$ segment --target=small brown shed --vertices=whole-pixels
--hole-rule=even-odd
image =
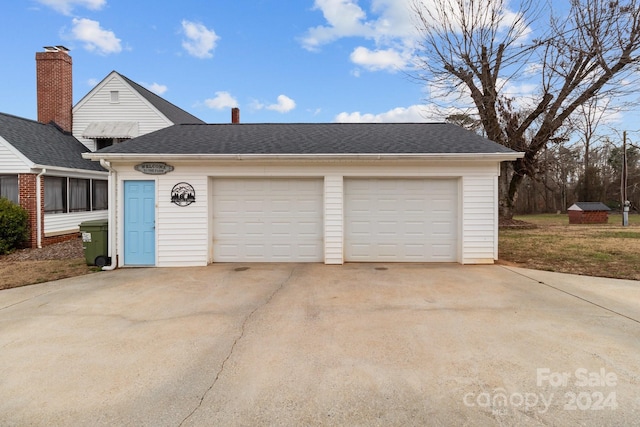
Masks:
[[[569,224],[602,224],[608,222],[608,213],[611,209],[601,202],[577,202],[568,208]]]

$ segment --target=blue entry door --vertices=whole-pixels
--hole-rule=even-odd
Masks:
[[[133,265],[148,266],[155,265],[155,181],[124,181],[124,265]]]

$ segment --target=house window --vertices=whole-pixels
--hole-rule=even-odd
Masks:
[[[63,213],[67,212],[67,179],[62,177],[45,177],[44,182],[44,207],[45,213]]]
[[[96,150],[99,150],[110,146],[113,145],[113,138],[98,138],[94,141],[96,141]]]
[[[10,201],[17,204],[19,202],[18,175],[0,175],[0,197],[6,198]]]
[[[84,179],[69,178],[68,186],[69,184],[69,212],[75,212],[90,211],[90,180]]]
[[[110,91],[110,102],[113,103],[119,103],[119,91]]]
[[[106,180],[97,180],[46,176],[44,182],[44,189],[45,213],[51,214],[56,213],[85,212],[99,210],[106,210],[108,207],[108,185]]]
[[[99,150],[127,140],[128,138],[96,138],[95,141],[96,146],[96,150]]]
[[[106,210],[108,207],[108,182],[105,180],[92,180],[92,210]]]

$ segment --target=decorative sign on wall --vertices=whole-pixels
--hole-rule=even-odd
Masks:
[[[171,192],[171,202],[177,205],[183,207],[189,205],[196,202],[195,195],[195,191],[192,185],[184,182],[180,182],[174,186]]]
[[[161,162],[146,162],[135,165],[134,169],[144,174],[153,175],[160,175],[165,174],[174,170],[174,167],[165,163]]]

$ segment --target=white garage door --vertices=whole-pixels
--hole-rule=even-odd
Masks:
[[[367,261],[415,262],[457,262],[457,200],[458,184],[456,179],[350,179],[345,181],[345,260],[358,262]]]
[[[323,262],[323,184],[321,179],[213,179],[213,257],[215,262]]]

